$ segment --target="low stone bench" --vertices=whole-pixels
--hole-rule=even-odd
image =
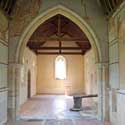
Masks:
[[[71,111],[81,111],[82,109],[82,98],[89,98],[98,97],[98,95],[96,94],[92,94],[88,95],[75,95],[73,96],[74,104],[73,108],[71,108]]]

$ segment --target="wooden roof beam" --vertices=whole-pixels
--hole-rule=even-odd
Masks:
[[[56,52],[36,52],[37,55],[61,55],[59,54],[64,55],[83,55],[83,53],[81,52],[60,52],[62,53]]]
[[[60,41],[65,42],[63,41],[70,42],[72,41],[77,42],[75,41],[80,42],[89,42],[89,40],[88,39],[78,38],[59,38],[61,39],[57,38],[37,38],[37,40],[33,39],[35,40],[31,39],[30,38],[29,42],[35,42],[42,41],[40,42],[45,41]]]
[[[90,48],[86,48],[76,47],[43,47],[37,46],[33,46],[29,48],[32,48],[30,49],[37,50],[61,50],[59,49],[64,50],[88,50]]]

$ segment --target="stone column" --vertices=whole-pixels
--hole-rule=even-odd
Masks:
[[[11,63],[9,65],[9,71],[8,76],[9,74],[8,80],[9,78],[8,82],[9,80],[9,94],[8,103],[9,119],[16,121],[14,120],[18,119],[18,115],[20,106],[20,90],[19,85],[20,85],[22,81],[20,80],[23,80],[22,75],[23,74],[25,75],[23,71],[25,69],[23,64]]]
[[[103,110],[102,105],[103,107],[103,102],[102,89],[102,68],[101,64],[97,64],[97,78],[98,92],[98,118],[99,120],[103,120]]]
[[[98,63],[97,66],[97,77],[98,93],[98,119],[103,121],[105,120],[109,120],[109,98],[108,85],[109,81],[108,78],[109,74],[108,67],[108,63]]]
[[[15,100],[16,102],[16,90],[15,92],[16,86],[15,82],[16,72],[16,64],[12,63],[9,63],[8,72],[8,85],[9,89],[8,94],[8,113],[9,119],[12,119],[10,120],[15,119],[15,115],[16,116],[15,114],[16,110],[15,112],[16,107],[15,109],[16,104]]]
[[[103,97],[103,120],[109,120],[109,110],[110,112],[109,107],[109,67],[108,63],[103,63],[102,66],[102,85],[103,89],[102,87],[103,91],[102,90]]]

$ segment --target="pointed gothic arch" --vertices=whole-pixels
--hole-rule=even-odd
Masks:
[[[59,5],[53,8],[49,9],[46,11],[38,15],[29,25],[25,30],[21,36],[19,40],[19,42],[16,52],[16,56],[15,61],[19,63],[22,63],[22,58],[24,50],[25,47],[28,41],[35,30],[43,23],[50,18],[58,14],[62,15],[66,17],[77,25],[85,34],[89,40],[91,44],[92,48],[93,47],[95,54],[96,62],[101,62],[102,56],[101,50],[100,49],[99,40],[96,34],[92,28],[84,19],[74,12],[67,8],[61,5]]]
[[[76,24],[85,34],[89,40],[91,45],[93,48],[97,64],[98,63],[100,63],[102,60],[102,52],[100,46],[98,36],[97,38],[96,34],[92,28],[84,19],[74,12],[61,5],[59,5],[55,7],[47,10],[47,11],[44,12],[39,14],[26,28],[20,38],[18,44],[15,57],[15,62],[18,64],[23,64],[22,62],[24,51],[24,49],[28,41],[35,30],[43,23],[50,18],[58,14],[62,15],[66,17]],[[101,70],[99,70],[98,86],[99,90],[99,94],[102,94],[100,95],[99,96],[99,101],[98,101],[101,106],[98,108],[100,113],[99,115],[99,119],[105,119],[103,113],[104,115],[103,108],[103,100],[102,96],[103,92],[102,79],[102,75],[103,71]],[[16,116],[18,116],[19,104],[18,106],[17,100],[18,102],[18,98],[17,96],[15,102],[17,103],[16,106]],[[18,80],[17,82],[17,88],[18,86]],[[97,66],[99,67],[101,65]],[[105,84],[105,81],[104,82]]]

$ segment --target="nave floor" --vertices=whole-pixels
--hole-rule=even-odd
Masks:
[[[103,122],[96,120],[91,120],[77,119],[73,120],[75,119],[70,120],[72,119],[69,120],[65,119],[66,120],[62,119],[64,120],[50,120],[36,121],[18,121],[15,123],[10,123],[7,125],[112,125],[108,122]]]
[[[8,125],[111,125],[107,122],[103,123],[97,120],[97,108],[94,104],[90,99],[85,99],[82,101],[83,109],[83,110],[79,112],[74,112],[69,109],[73,107],[73,99],[71,96],[59,95],[37,95],[28,100],[27,102],[22,105],[20,112],[19,118],[20,120],[15,123],[11,123]]]

